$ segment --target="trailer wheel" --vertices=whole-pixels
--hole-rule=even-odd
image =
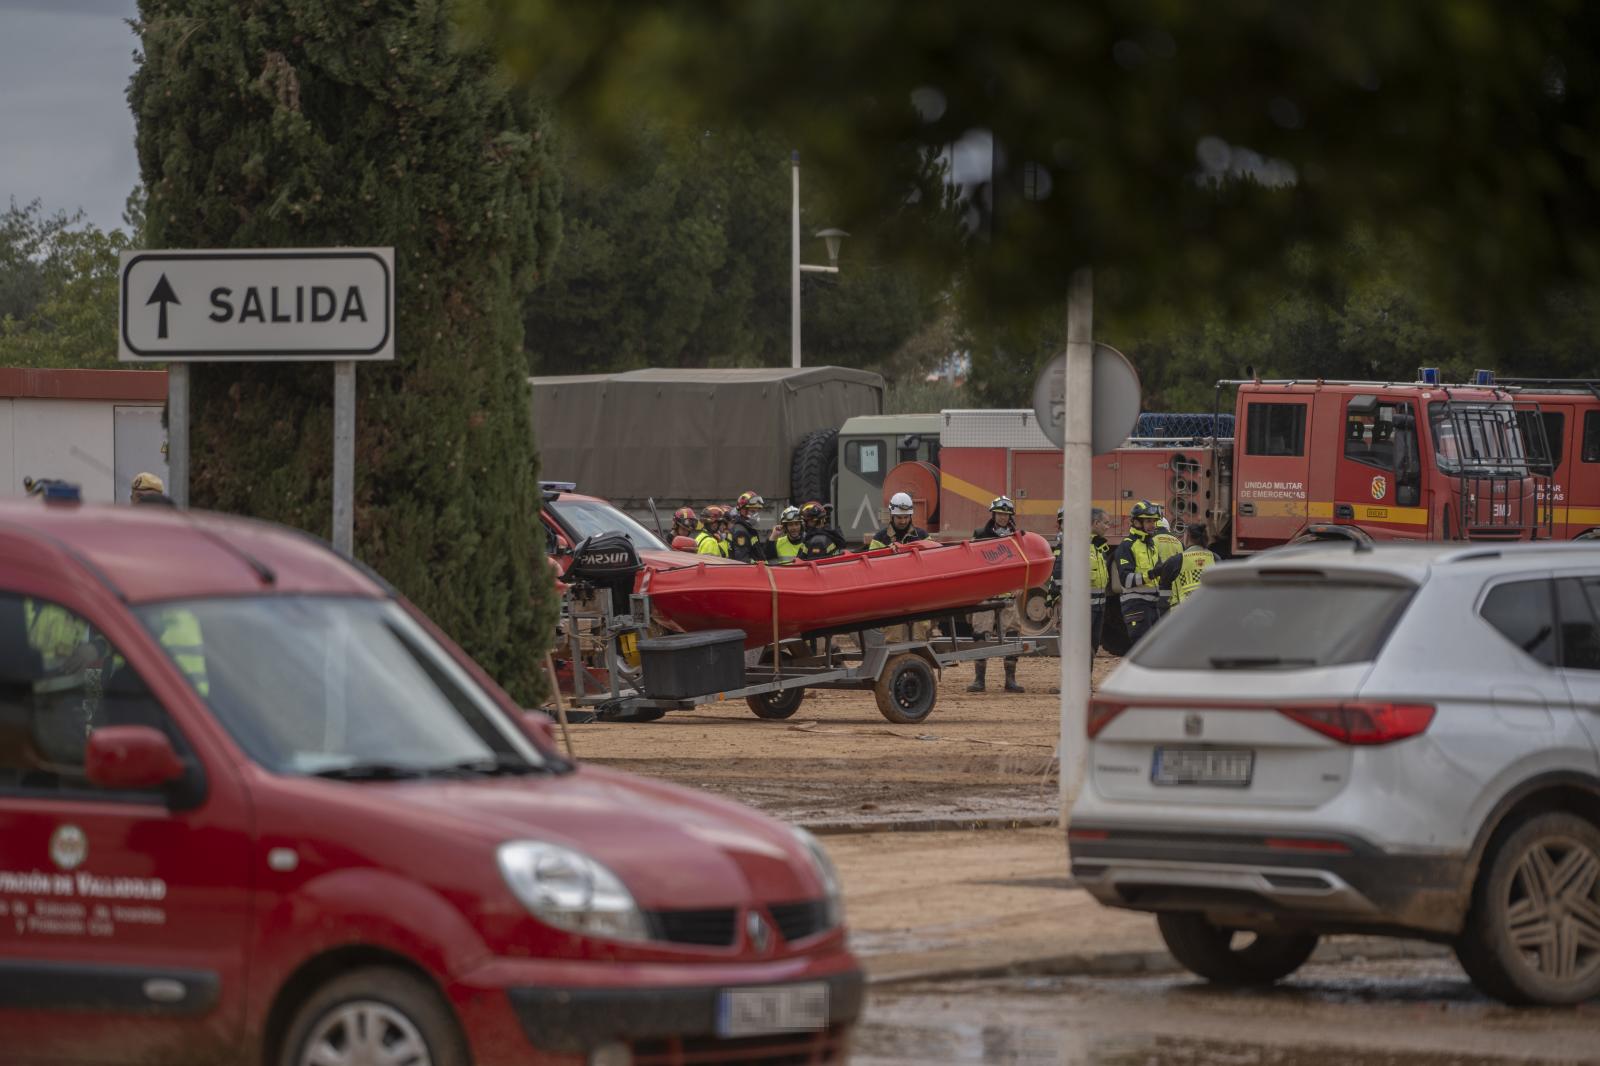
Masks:
[[[925,720],[934,708],[937,698],[937,680],[934,670],[925,659],[915,653],[907,652],[894,657],[887,662],[874,687],[876,702],[881,713],[889,721],[898,724],[916,724]]]
[[[805,691],[801,686],[762,694],[748,696],[745,702],[756,716],[765,720],[786,720],[795,714],[804,698]]]

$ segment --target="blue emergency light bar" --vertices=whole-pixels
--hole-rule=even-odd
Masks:
[[[1495,382],[1495,376],[1493,370],[1483,369],[1477,369],[1474,374],[1474,383],[1479,386],[1493,386]]]
[[[1425,367],[1419,369],[1419,379],[1422,384],[1430,386],[1437,386],[1440,382],[1438,367]]]

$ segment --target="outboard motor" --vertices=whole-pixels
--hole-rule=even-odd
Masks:
[[[619,616],[628,614],[636,574],[642,568],[638,553],[634,543],[619,531],[592,535],[575,546],[573,561],[566,575],[567,580],[583,581],[610,592],[613,614]]]

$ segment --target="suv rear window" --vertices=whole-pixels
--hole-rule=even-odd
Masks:
[[[1271,578],[1252,582],[1206,586],[1163,621],[1132,653],[1130,660],[1145,668],[1177,670],[1250,669],[1301,669],[1373,661],[1416,591],[1410,587],[1330,581],[1318,578],[1292,580]]]

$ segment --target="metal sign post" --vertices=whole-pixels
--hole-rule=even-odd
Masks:
[[[168,390],[168,472],[167,493],[178,507],[187,508],[189,500],[190,457],[189,440],[189,366],[185,363],[175,363],[168,368],[167,378]],[[119,495],[123,488],[116,485],[116,491]]]
[[[1067,316],[1067,340],[1063,381],[1063,470],[1062,573],[1060,645],[1061,693],[1058,763],[1060,819],[1065,827],[1081,786],[1086,759],[1086,724],[1091,685],[1091,662],[1089,656],[1089,560],[1093,416],[1094,356],[1092,334],[1093,287],[1091,270],[1080,267],[1070,277]]]
[[[1066,351],[1038,373],[1032,398],[1041,431],[1063,450],[1062,556],[1060,648],[1062,702],[1059,747],[1061,817],[1064,824],[1081,787],[1086,755],[1086,720],[1090,686],[1088,569],[1092,488],[1091,457],[1117,449],[1136,428],[1142,393],[1135,368],[1118,350],[1092,340],[1092,272],[1085,267],[1074,272],[1069,283]]]
[[[353,558],[353,512],[355,409],[355,362],[342,359],[334,364],[332,500],[332,545],[338,553],[348,558]]]
[[[169,364],[169,493],[180,506],[187,506],[189,493],[189,362],[229,362],[334,361],[333,545],[342,555],[353,556],[355,361],[394,359],[394,257],[392,248],[334,248],[330,249],[229,249],[129,251],[121,255],[119,360],[130,363],[160,362]]]

